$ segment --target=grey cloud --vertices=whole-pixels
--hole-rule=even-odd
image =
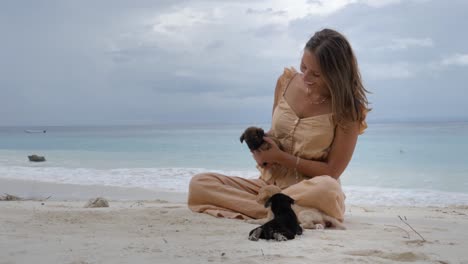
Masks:
[[[397,38],[391,40],[390,43],[384,44],[384,45],[380,47],[376,47],[375,49],[379,51],[386,50],[402,50],[412,48],[421,48],[428,47],[426,48],[433,47],[434,45],[433,40],[430,38],[419,38],[421,39],[413,38]]]
[[[454,65],[457,66],[468,66],[468,54],[455,54],[450,56],[449,56],[441,61],[441,65],[446,66]]]
[[[211,51],[215,49],[220,49],[225,46],[225,42],[222,40],[215,40],[211,42],[206,46],[205,50],[206,49],[207,51]]]
[[[319,6],[323,5],[323,2],[319,0],[310,0],[306,1],[310,4],[319,5],[321,5]]]
[[[283,10],[273,10],[273,8],[260,9],[256,9],[248,8],[246,11],[247,14],[267,14],[272,15],[283,16],[287,14],[287,11]]]
[[[468,119],[468,107],[462,104],[461,99],[465,97],[464,84],[462,71],[455,70],[455,64],[460,65],[463,57],[459,56],[452,57],[453,53],[468,54],[468,37],[459,34],[460,25],[468,25],[468,17],[464,14],[468,7],[468,3],[464,1],[454,1],[450,2],[434,1],[418,2],[406,1],[399,3],[376,8],[362,4],[353,4],[327,17],[320,17],[312,16],[292,22],[289,28],[293,36],[300,39],[308,25],[318,25],[318,29],[325,27],[330,27],[344,33],[354,46],[366,86],[371,91],[370,100],[373,104],[374,110],[369,116],[370,119],[383,120],[449,119]],[[383,49],[377,48],[394,44],[394,39],[418,40],[431,40],[419,45],[411,41],[401,44],[399,48]],[[446,64],[453,64],[449,67],[439,67],[444,63],[444,59]]]
[[[284,32],[284,28],[276,24],[268,24],[256,29],[254,33],[256,37],[272,37],[277,36]]]
[[[197,1],[144,1],[132,2],[121,1],[3,1],[0,5],[0,28],[2,35],[0,46],[0,91],[0,125],[33,124],[109,124],[142,120],[146,122],[266,122],[270,121],[273,90],[278,76],[286,66],[297,66],[302,46],[315,31],[325,27],[335,28],[346,35],[355,48],[366,86],[373,92],[370,97],[374,110],[368,117],[373,120],[383,120],[468,118],[465,103],[466,55],[468,51],[468,38],[458,30],[468,25],[468,18],[465,14],[468,4],[463,1],[427,1],[423,2],[405,1],[376,8],[360,3],[352,4],[328,16],[310,16],[284,24],[263,23],[249,26],[248,30],[224,27],[215,23],[198,27],[187,45],[177,45],[152,31],[158,14],[181,9],[188,4],[209,9],[223,5],[219,1],[205,2],[199,6]],[[262,9],[241,9],[256,19],[254,15],[281,16],[287,12],[266,7]],[[433,42],[420,45],[409,40],[428,40]],[[399,48],[377,49],[394,45]],[[177,28],[167,28],[172,34]],[[42,113],[32,118],[31,113]]]

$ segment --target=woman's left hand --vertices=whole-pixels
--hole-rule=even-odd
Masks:
[[[259,150],[253,151],[254,158],[257,160],[260,160],[267,163],[268,165],[266,166],[270,166],[275,163],[278,163],[279,157],[280,157],[282,152],[277,145],[271,138],[266,137],[262,138],[271,145],[270,149],[266,150]]]

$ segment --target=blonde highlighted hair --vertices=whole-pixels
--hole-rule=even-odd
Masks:
[[[336,123],[340,126],[345,127],[347,123],[359,121],[365,127],[365,119],[367,112],[372,110],[368,108],[368,101],[366,95],[368,92],[363,85],[356,58],[350,44],[344,36],[335,30],[329,29],[325,29],[316,32],[306,44],[304,49],[314,53],[320,65],[321,70],[331,94],[332,104],[332,109]]]

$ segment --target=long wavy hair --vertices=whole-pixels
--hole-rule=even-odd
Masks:
[[[344,36],[335,30],[329,29],[325,29],[316,32],[306,44],[304,48],[316,56],[331,95],[332,105],[332,109],[336,123],[340,126],[345,127],[347,123],[357,121],[364,122],[367,112],[371,110],[368,106],[366,94],[368,91],[364,88],[358,66],[357,60],[350,44]]]

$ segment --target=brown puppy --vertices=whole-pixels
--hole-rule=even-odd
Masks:
[[[344,225],[336,219],[316,209],[303,207],[293,203],[292,208],[296,214],[299,222],[302,228],[307,229],[324,229],[325,227],[330,228],[328,227],[339,229],[346,229]],[[278,186],[272,185],[267,185],[260,189],[256,200],[259,204],[263,204],[273,195],[282,191]],[[263,224],[273,219],[273,213],[268,209],[268,214],[266,218],[261,219],[257,219],[247,220],[247,222],[254,224]]]
[[[273,140],[281,150],[281,144],[276,138],[266,134],[262,128],[251,126],[253,127],[248,127],[240,137],[240,142],[243,144],[244,140],[251,151],[260,150],[267,150],[271,148],[271,145],[262,138],[267,136]],[[268,169],[264,167],[268,165],[265,161],[261,166],[257,165],[257,169],[260,171],[263,176],[263,179],[267,181],[273,178],[273,170],[277,171],[283,168],[275,164],[271,164]]]
[[[242,144],[244,140],[251,151],[258,150],[267,150],[271,148],[271,145],[262,138],[266,136],[267,136],[262,128],[254,127],[248,127],[240,137],[240,141]]]
[[[268,137],[274,141],[279,148],[281,148],[281,146],[279,142],[275,138],[271,136],[266,134],[262,128],[256,127],[248,127],[243,133],[240,137],[240,141],[242,144],[244,140],[251,151],[260,150],[267,150],[271,148],[271,145],[262,138],[267,137]]]

